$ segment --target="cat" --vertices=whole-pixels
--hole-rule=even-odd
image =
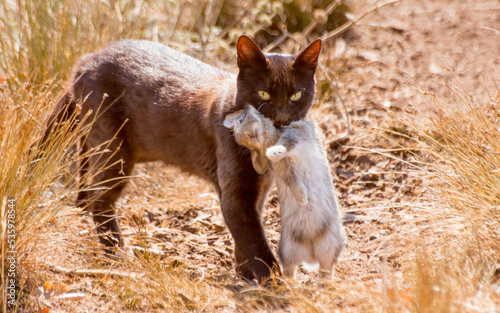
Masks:
[[[333,277],[333,266],[337,261],[346,243],[346,236],[342,227],[338,202],[335,193],[329,166],[325,153],[315,131],[315,127],[313,123],[304,120],[296,121],[278,130],[270,119],[264,117],[252,106],[248,105],[243,110],[227,115],[223,125],[233,130],[236,141],[241,145],[260,153],[264,153],[271,162],[271,168],[276,178],[281,212],[281,237],[278,250],[278,254],[283,267],[283,276],[294,278],[297,266],[303,263],[319,263],[319,275],[318,280],[322,283],[331,282]]]
[[[244,108],[245,103],[252,103],[259,107],[262,114],[274,121],[275,125],[285,125],[303,118],[311,107],[315,91],[315,73],[321,48],[321,40],[314,41],[298,55],[264,54],[250,38],[244,35],[239,37],[236,47],[238,71],[237,75],[218,69],[161,44],[148,41],[130,40],[113,43],[98,52],[81,57],[74,68],[67,93],[49,118],[46,137],[56,123],[61,122],[81,105],[80,118],[89,113],[94,125],[80,148],[82,155],[95,150],[100,152],[84,159],[80,175],[91,177],[91,183],[107,189],[99,194],[81,185],[76,205],[87,206],[92,215],[99,238],[107,253],[112,253],[123,244],[114,204],[121,194],[136,163],[158,161],[175,166],[185,172],[202,178],[211,183],[219,196],[223,216],[235,243],[235,268],[238,276],[249,281],[263,282],[272,275],[279,275],[278,263],[267,241],[261,219],[261,212],[273,179],[265,169],[267,165],[266,157],[237,144],[230,131],[223,126],[224,116]],[[107,166],[104,171],[98,172],[108,158]]]

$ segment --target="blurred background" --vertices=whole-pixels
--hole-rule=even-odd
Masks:
[[[200,59],[227,67],[234,63],[234,45],[239,35],[245,34],[253,38],[260,47],[270,52],[292,53],[304,47],[311,40],[322,36],[347,22],[356,1],[299,0],[275,1],[199,0],[161,1],[157,0],[129,1],[54,1],[24,1],[2,0],[0,4],[1,27],[4,31],[1,38],[2,49],[1,66],[8,80],[17,73],[22,72],[40,82],[53,77],[66,78],[65,72],[70,69],[76,58],[86,53],[95,51],[107,43],[122,39],[146,39],[164,43],[185,51]],[[370,5],[369,1],[363,1],[363,5]]]

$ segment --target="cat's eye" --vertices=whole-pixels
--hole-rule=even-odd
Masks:
[[[263,100],[270,100],[271,97],[268,92],[264,91],[260,90],[262,91],[258,91],[258,93],[259,97]]]
[[[302,93],[300,91],[296,93],[291,96],[290,100],[293,101],[297,101],[302,97]]]

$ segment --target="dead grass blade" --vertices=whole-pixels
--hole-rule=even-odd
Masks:
[[[495,306],[494,298],[490,298],[486,301],[475,301],[478,288],[486,294],[494,292],[491,284],[500,254],[500,246],[497,241],[500,236],[500,114],[498,96],[485,102],[478,101],[457,83],[459,88],[451,88],[455,93],[457,101],[452,104],[444,103],[430,93],[426,93],[430,103],[426,113],[418,113],[415,119],[411,116],[401,120],[412,130],[412,134],[401,134],[408,138],[413,137],[428,159],[419,159],[426,163],[427,175],[440,182],[435,190],[440,200],[437,205],[443,213],[445,228],[439,227],[440,239],[437,243],[435,237],[431,232],[438,227],[429,227],[421,238],[412,275],[414,280],[412,310],[419,312],[484,312]]]

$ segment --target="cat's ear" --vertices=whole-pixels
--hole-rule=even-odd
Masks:
[[[241,123],[241,122],[244,118],[246,113],[244,110],[240,110],[233,113],[228,114],[225,118],[223,124],[226,128],[233,129],[237,123]]]
[[[246,66],[259,67],[266,66],[266,60],[264,55],[257,45],[248,37],[244,35],[239,37],[237,44],[238,66],[240,68]]]
[[[262,174],[265,173],[268,168],[269,162],[267,158],[256,150],[251,150],[251,158],[252,164],[255,170],[258,174]]]
[[[316,70],[317,66],[322,43],[321,39],[318,39],[313,42],[306,48],[297,56],[295,61],[294,68],[299,69],[305,68],[309,69]]]

